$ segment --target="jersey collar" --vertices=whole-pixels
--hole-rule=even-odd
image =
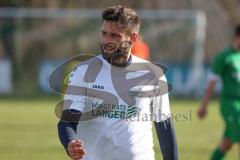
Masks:
[[[111,62],[111,63],[106,59],[104,58],[106,57],[102,56],[105,61],[109,64],[116,67],[126,67],[132,63],[132,56],[131,54],[127,62],[126,63],[118,64],[120,63]]]

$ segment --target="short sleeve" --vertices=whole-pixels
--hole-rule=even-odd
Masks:
[[[213,60],[212,67],[212,69],[211,67],[213,73],[221,77],[223,76],[225,65],[225,57],[224,55],[226,54],[222,53],[220,53],[216,55]]]
[[[87,83],[85,81],[84,83],[83,77],[79,66],[78,68],[74,69],[69,76],[68,85],[66,93],[64,97],[64,109],[74,109],[82,112],[86,104],[87,99],[86,92]]]
[[[159,122],[160,122],[164,121],[170,117],[171,117],[170,106],[169,101],[169,97],[168,93],[165,93],[165,94],[154,97],[153,98],[153,102],[152,100],[153,105],[153,109],[154,121]],[[166,77],[164,76],[163,76],[159,79],[166,82],[167,83]]]

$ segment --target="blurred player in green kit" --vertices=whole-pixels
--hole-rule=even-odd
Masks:
[[[230,46],[226,48],[215,56],[212,65],[212,70],[204,96],[201,106],[198,111],[198,115],[200,119],[204,118],[207,114],[207,108],[209,100],[215,87],[217,82],[220,80],[222,81],[222,88],[220,102],[220,111],[222,116],[225,123],[225,130],[221,141],[219,146],[215,150],[212,155],[211,160],[223,160],[227,152],[231,149],[232,145],[237,143],[240,144],[240,25],[237,25],[234,32],[234,36],[232,42]]]

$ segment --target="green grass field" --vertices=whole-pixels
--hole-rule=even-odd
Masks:
[[[7,160],[67,160],[68,158],[63,149],[58,139],[56,126],[58,121],[54,114],[54,108],[57,101],[56,99],[28,99],[0,99],[0,107],[1,111],[0,120],[0,160]],[[180,119],[180,117],[175,117],[175,124],[178,142],[179,144],[179,152],[180,160],[208,160],[212,151],[218,143],[219,139],[221,138],[223,127],[222,121],[219,115],[217,102],[211,102],[211,105],[208,116],[205,120],[199,121],[196,116],[196,110],[199,105],[197,101],[177,100],[171,100],[171,104],[174,115],[185,115],[186,118]],[[236,145],[227,156],[227,160],[236,160],[238,155],[238,149]],[[162,159],[160,154],[159,147],[156,137],[155,137],[155,146],[156,160]]]

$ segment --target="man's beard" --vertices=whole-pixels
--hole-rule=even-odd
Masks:
[[[102,55],[104,58],[105,59],[111,64],[115,61],[120,59],[125,58],[127,57],[132,43],[131,41],[125,41],[123,42],[118,46],[115,44],[114,43],[102,44],[100,46],[102,54]],[[105,50],[107,50],[110,52],[105,52]]]

